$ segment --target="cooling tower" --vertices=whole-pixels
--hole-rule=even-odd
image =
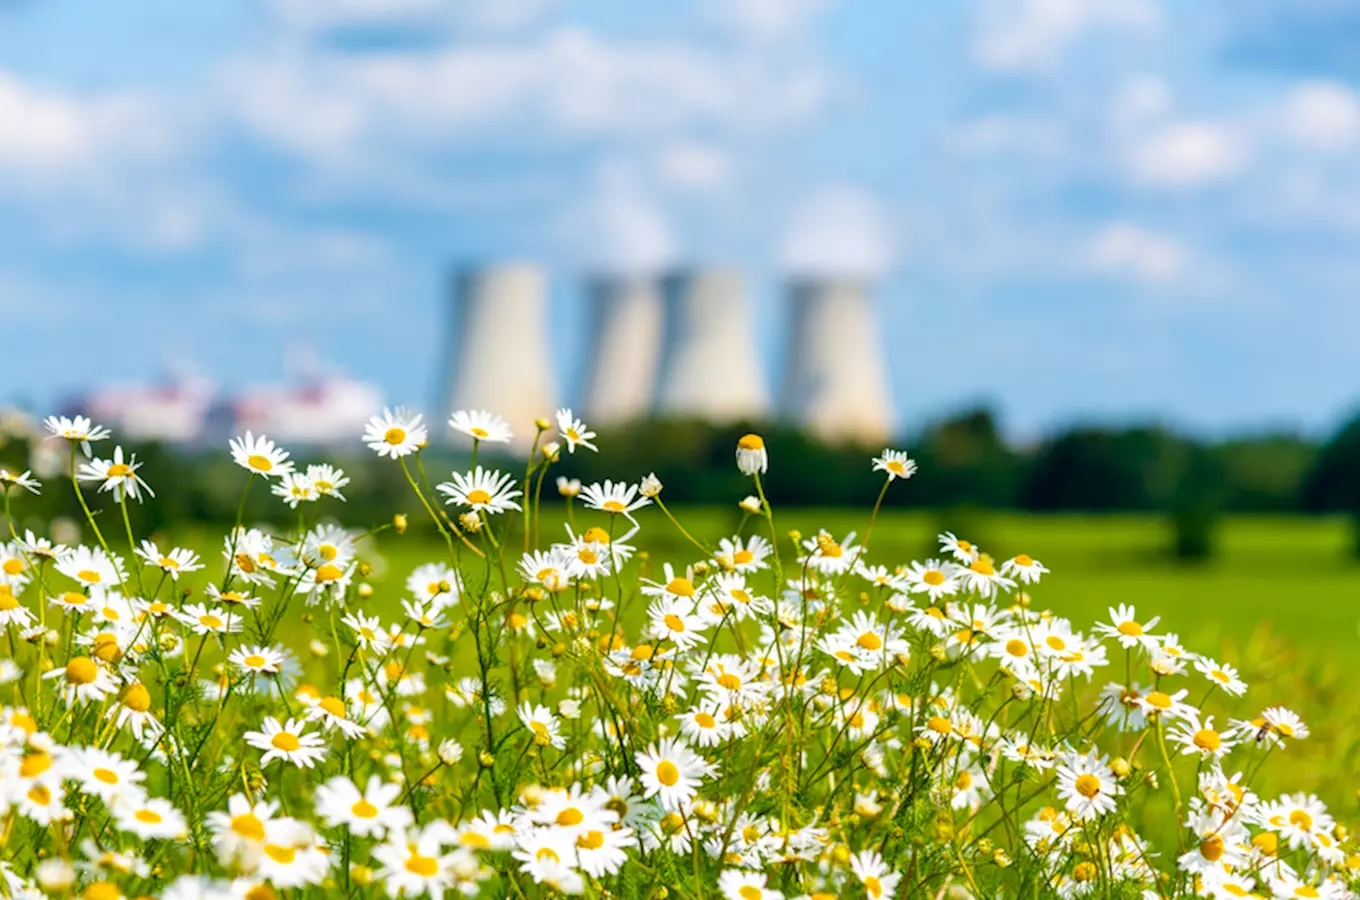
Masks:
[[[662,358],[655,408],[658,415],[670,417],[692,417],[717,422],[762,418],[768,410],[768,397],[756,356],[750,306],[741,273],[725,269],[707,269],[673,275],[664,281],[665,323]]]
[[[535,436],[535,419],[553,417],[555,393],[548,350],[544,276],[537,267],[529,264],[505,264],[464,270],[455,277],[451,325],[454,333],[446,343],[452,353],[442,415],[430,425],[431,435],[449,435],[445,422],[450,412],[457,409],[486,410],[503,415],[513,428],[516,448],[526,450]]]
[[[592,339],[584,405],[586,420],[593,424],[609,424],[631,421],[649,416],[657,382],[663,323],[663,304],[660,289],[655,279],[642,277],[609,276],[596,279],[590,284],[591,310],[590,323]]]
[[[880,334],[864,280],[846,277],[812,277],[795,279],[790,286],[790,335],[781,400],[781,414],[828,441],[882,444],[894,433],[894,417]]]

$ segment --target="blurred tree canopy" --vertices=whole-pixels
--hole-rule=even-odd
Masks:
[[[1027,447],[1007,444],[993,412],[982,407],[932,423],[899,445],[919,461],[922,470],[908,489],[888,492],[887,504],[940,510],[942,522],[966,520],[971,509],[1098,512],[1139,511],[1167,513],[1176,525],[1178,545],[1191,557],[1212,544],[1212,522],[1219,511],[1349,512],[1360,520],[1360,416],[1321,446],[1294,435],[1267,434],[1213,443],[1198,441],[1158,425],[1119,428],[1073,427]],[[607,479],[634,481],[655,470],[671,503],[733,504],[754,490],[750,480],[737,473],[733,459],[736,440],[750,430],[763,434],[772,455],[765,488],[773,502],[790,506],[871,505],[883,481],[870,468],[870,459],[884,448],[823,443],[788,425],[766,421],[721,425],[676,419],[600,429],[599,453],[566,454],[552,472],[588,482]],[[246,476],[224,452],[142,445],[134,447],[158,502],[131,508],[140,533],[150,533],[173,521],[232,522]],[[340,451],[291,447],[297,463],[328,461],[344,467],[353,480],[345,490],[352,521],[386,522],[394,506],[418,513],[398,466],[381,464],[358,446]],[[81,517],[70,491],[49,478],[42,495],[19,502],[20,526],[56,516]],[[254,485],[246,509],[249,521],[290,522],[296,517],[262,484]],[[446,480],[451,468],[468,466],[468,454],[433,448],[425,454],[424,467],[430,483]],[[0,447],[0,465],[29,468],[28,442],[12,438]],[[483,450],[480,462],[523,476],[524,462]],[[543,488],[545,495],[557,494],[551,479]],[[110,521],[118,515],[102,502]]]

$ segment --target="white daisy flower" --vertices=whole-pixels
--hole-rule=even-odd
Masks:
[[[635,761],[641,771],[641,782],[646,798],[655,797],[666,810],[676,810],[688,805],[695,797],[698,789],[704,780],[715,776],[716,769],[678,740],[666,738],[635,754]]]
[[[578,445],[597,451],[598,449],[591,441],[596,436],[595,432],[589,430],[585,424],[579,419],[575,418],[571,410],[566,408],[557,410],[556,417],[558,431],[562,439],[566,441],[569,453],[574,453]]]
[[[480,410],[457,410],[451,416],[448,423],[452,430],[469,436],[476,442],[509,443],[513,437],[511,428],[507,420],[497,414]]]
[[[381,457],[401,458],[417,451],[426,444],[428,437],[422,416],[399,407],[395,410],[384,409],[382,415],[372,417],[366,426],[363,441]]]
[[[293,463],[288,459],[289,454],[263,435],[257,438],[249,430],[243,438],[234,438],[228,441],[233,460],[240,466],[252,474],[267,478],[283,476],[293,471]]]
[[[282,724],[272,715],[263,720],[261,731],[249,731],[243,735],[248,745],[265,751],[260,762],[262,768],[275,759],[281,759],[300,767],[311,768],[328,754],[321,735],[305,732],[306,721],[291,718]]]

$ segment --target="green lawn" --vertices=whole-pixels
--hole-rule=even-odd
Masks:
[[[999,559],[1026,552],[1053,571],[1033,593],[1035,602],[1073,619],[1083,629],[1115,603],[1135,603],[1143,615],[1162,615],[1161,629],[1174,631],[1193,646],[1207,650],[1223,641],[1238,646],[1265,630],[1295,645],[1345,657],[1360,650],[1360,569],[1349,555],[1351,536],[1345,520],[1322,518],[1239,516],[1226,519],[1219,532],[1215,557],[1203,565],[1177,564],[1166,552],[1171,538],[1159,517],[1128,515],[1111,516],[1039,515],[973,512],[947,519],[933,513],[888,511],[881,515],[872,533],[868,561],[892,565],[935,554],[935,536],[944,523],[955,520],[960,536],[969,537]],[[657,510],[641,511],[643,530],[636,542],[658,563],[693,561],[699,554]],[[407,536],[384,535],[378,544],[394,575],[403,575],[419,562],[442,558],[444,546],[413,530]],[[848,530],[864,531],[866,511],[795,510],[777,513],[776,524],[781,533],[796,527],[808,535],[821,525],[841,537]],[[735,531],[741,519],[739,512],[705,507],[673,510],[689,532],[706,542]],[[546,516],[541,536],[545,544],[561,533],[561,516]],[[590,519],[577,512],[584,526],[603,519]],[[764,526],[752,520],[746,529]]]

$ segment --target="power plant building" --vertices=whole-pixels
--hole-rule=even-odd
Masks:
[[[734,269],[715,268],[689,271],[666,277],[663,286],[665,301],[665,327],[659,380],[654,411],[658,417],[702,419],[718,423],[761,418],[769,412],[769,397],[758,360],[750,304],[742,274]]]
[[[610,425],[646,418],[651,416],[659,372],[664,323],[663,299],[657,279],[644,276],[620,276],[600,276],[589,284],[589,326],[591,333],[583,407],[584,416],[592,424]]]
[[[789,283],[789,324],[785,371],[781,389],[780,412],[784,418],[801,424],[824,441],[875,444],[888,441],[895,431],[888,372],[880,333],[864,280],[853,276],[800,277]]]
[[[555,380],[550,362],[545,280],[541,269],[529,263],[508,263],[467,269],[456,276],[449,336],[443,345],[451,351],[440,413],[431,424],[431,435],[448,434],[444,424],[452,410],[489,410],[508,420],[515,436],[514,447],[527,450],[536,432],[535,419],[551,416],[556,400]]]

